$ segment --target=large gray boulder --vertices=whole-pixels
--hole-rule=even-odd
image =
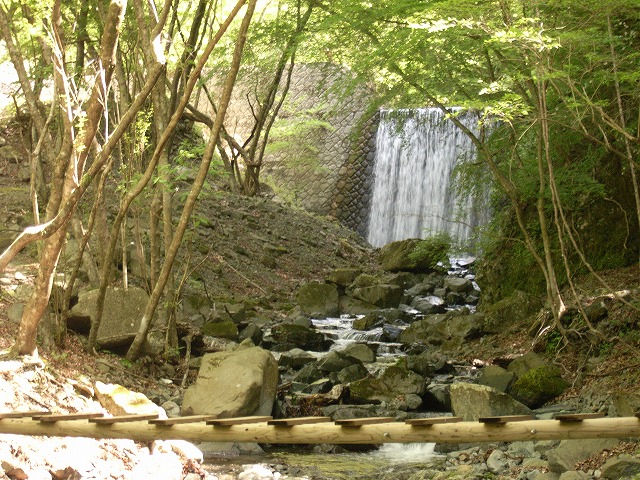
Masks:
[[[507,370],[514,373],[519,378],[525,375],[529,371],[535,369],[544,367],[548,365],[545,359],[541,356],[534,352],[529,352],[512,360],[509,364]]]
[[[412,343],[416,342],[425,343],[434,343],[439,344],[446,340],[454,339],[461,343],[462,340],[468,340],[480,337],[483,333],[484,316],[482,313],[466,314],[458,314],[454,312],[450,312],[446,314],[440,314],[428,315],[422,320],[413,323],[402,332],[399,339],[400,343]]]
[[[196,383],[186,390],[182,406],[182,415],[215,415],[221,418],[258,415],[270,415],[273,407],[278,383],[278,364],[271,353],[259,347],[249,347],[230,352],[220,352],[204,355]]]
[[[337,286],[333,284],[314,282],[309,282],[298,289],[296,300],[303,313],[311,316],[321,318],[339,315],[339,295]]]
[[[353,289],[351,295],[356,298],[370,304],[374,305],[379,308],[394,308],[399,306],[403,294],[403,290],[399,285],[385,284],[378,284],[376,285]]]
[[[350,397],[352,401],[363,403],[395,402],[409,395],[416,395],[421,397],[425,391],[425,379],[421,376],[413,372],[397,366],[391,366],[384,371],[378,378],[367,378],[350,383]]]
[[[510,396],[486,386],[466,383],[457,383],[452,385],[449,390],[453,415],[462,417],[466,421],[476,421],[481,417],[498,416],[532,414],[531,410],[526,406],[514,399]]]
[[[325,338],[323,334],[313,329],[303,325],[288,323],[283,323],[274,326],[271,331],[271,335],[276,343],[288,349],[295,348],[299,348],[304,350],[323,351],[327,349]]]
[[[109,287],[106,292],[103,314],[97,337],[97,343],[101,346],[107,348],[121,347],[130,345],[138,331],[148,299],[148,295],[142,288],[130,287],[126,290],[121,288]],[[68,325],[70,329],[83,333],[88,333],[96,311],[96,303],[98,295],[98,289],[87,291],[80,291],[78,298],[78,303],[69,311]]]
[[[498,391],[506,393],[514,381],[516,376],[515,373],[507,371],[507,370],[499,366],[493,365],[488,365],[483,368],[481,373],[477,380],[478,384],[488,386]]]
[[[606,449],[611,450],[621,442],[616,439],[582,439],[580,440],[563,440],[558,447],[547,452],[546,454],[550,470],[556,473],[562,473],[569,470],[574,470],[576,463],[581,462],[593,455]]]

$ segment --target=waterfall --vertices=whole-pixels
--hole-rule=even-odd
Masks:
[[[484,223],[488,215],[476,212],[474,198],[456,199],[452,191],[452,176],[455,165],[463,157],[476,154],[471,140],[436,108],[418,109],[381,110],[377,133],[372,195],[367,239],[372,246],[379,247],[393,241],[409,238],[423,238],[441,232],[446,232],[456,241],[463,244],[470,238],[475,227]],[[464,114],[459,117],[472,131],[476,131],[477,117],[472,114]]]

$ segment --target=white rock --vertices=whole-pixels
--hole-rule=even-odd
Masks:
[[[158,453],[145,458],[133,468],[126,477],[127,480],[139,480],[143,479],[164,480],[181,480],[182,476],[182,464],[177,455],[170,453]]]
[[[203,462],[203,452],[199,449],[193,444],[187,441],[183,440],[170,440],[166,442],[169,443],[170,447],[172,451],[179,455],[188,460],[192,460],[201,463]]]

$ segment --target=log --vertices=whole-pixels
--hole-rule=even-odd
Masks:
[[[178,439],[201,442],[248,442],[282,444],[367,444],[432,442],[439,443],[474,443],[598,438],[623,438],[640,437],[640,420],[635,417],[611,417],[588,419],[578,422],[560,422],[556,420],[529,420],[505,423],[498,428],[489,428],[481,422],[466,422],[435,424],[427,428],[418,428],[402,422],[363,425],[358,428],[345,428],[330,422],[294,425],[287,428],[270,426],[265,422],[251,424],[233,425],[226,428],[221,428],[200,423],[177,424],[169,428],[152,425],[147,422],[113,423],[107,427],[82,420],[63,420],[53,423],[44,423],[25,418],[10,419],[6,418],[0,421],[0,434],[9,434],[103,438],[125,438],[144,442],[159,439]]]

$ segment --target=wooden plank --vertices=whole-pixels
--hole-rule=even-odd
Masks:
[[[510,422],[517,422],[529,420],[533,420],[535,418],[531,415],[511,415],[509,416],[499,416],[483,417],[479,418],[479,422],[487,424],[504,424]]]
[[[89,422],[98,424],[103,425],[110,425],[118,423],[127,423],[139,421],[149,420],[156,419],[158,416],[157,412],[156,414],[127,415],[109,417],[95,418],[89,419]]]
[[[605,414],[599,413],[581,413],[577,414],[561,414],[555,415],[555,419],[561,422],[580,422],[586,419],[603,418]]]
[[[272,420],[268,422],[268,425],[279,427],[289,427],[297,425],[305,425],[309,424],[322,423],[331,421],[331,417],[317,417],[313,416],[311,417],[301,417],[285,419]]]
[[[437,417],[425,418],[409,419],[405,420],[405,423],[414,426],[431,426],[436,424],[440,424],[457,423],[462,421],[462,417],[451,416],[449,417]]]
[[[206,423],[207,425],[222,426],[229,426],[245,424],[251,424],[265,422],[272,420],[273,416],[249,416],[245,417],[221,418],[210,419]]]
[[[195,423],[214,419],[217,417],[214,415],[193,415],[191,416],[186,416],[163,419],[152,419],[147,422],[151,424],[159,426],[169,426],[181,424]]]
[[[63,414],[51,414],[36,416],[32,416],[33,420],[35,420],[46,423],[53,423],[58,421],[73,420],[82,420],[87,419],[98,418],[103,417],[103,414],[99,412],[95,412],[91,413],[85,413]]]
[[[345,419],[335,420],[335,424],[346,427],[358,427],[364,425],[384,423],[395,422],[395,417],[367,417],[365,418],[361,418]]]
[[[52,413],[48,411],[23,411],[21,412],[0,412],[0,419],[25,418],[32,418],[30,417],[49,415]]]

